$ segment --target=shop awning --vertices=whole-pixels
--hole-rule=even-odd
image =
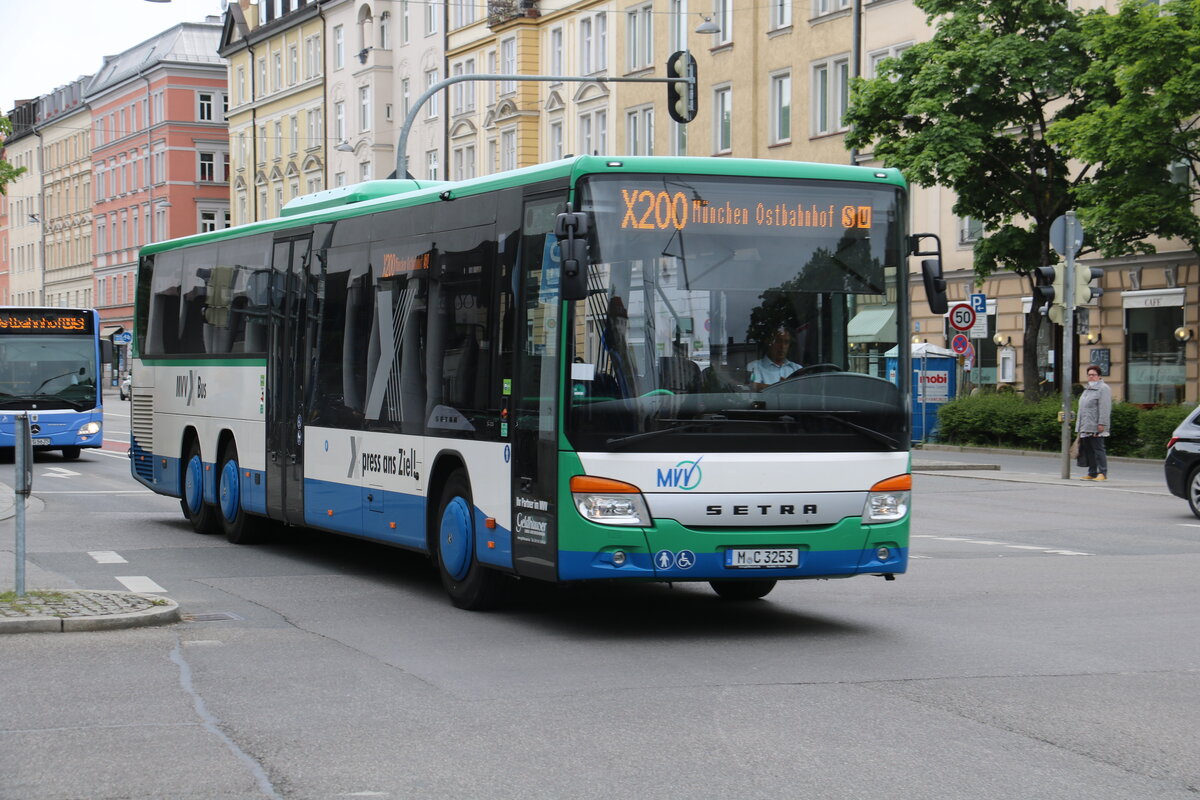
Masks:
[[[112,326],[102,329],[101,338],[110,338],[114,334],[124,332],[123,326]]]
[[[853,343],[897,343],[896,314],[896,308],[892,306],[880,307],[869,307],[860,311],[850,321],[848,327],[848,342]]]

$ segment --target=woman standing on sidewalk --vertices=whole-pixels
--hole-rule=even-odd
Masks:
[[[1101,372],[1098,366],[1092,365],[1087,368],[1087,383],[1080,397],[1076,422],[1076,431],[1079,438],[1081,455],[1085,458],[1088,468],[1088,475],[1081,478],[1082,480],[1107,481],[1107,459],[1105,447],[1105,438],[1109,437],[1112,401],[1110,388],[1101,379]]]

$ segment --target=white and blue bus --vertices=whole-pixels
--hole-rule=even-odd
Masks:
[[[14,445],[14,420],[18,414],[28,414],[34,450],[59,450],[66,459],[77,459],[84,448],[101,448],[103,441],[103,418],[100,365],[111,359],[111,345],[99,338],[99,317],[94,309],[35,307],[0,307],[0,447],[10,452]]]
[[[780,580],[901,574],[909,560],[910,418],[909,390],[886,371],[909,375],[909,257],[923,254],[906,229],[907,189],[898,171],[823,164],[727,159],[587,156],[461,182],[376,181],[297,198],[275,219],[148,246],[141,252],[135,318],[131,454],[133,475],[155,491],[180,498],[183,513],[199,531],[222,531],[233,543],[255,540],[272,521],[362,537],[430,554],[455,605],[476,609],[493,603],[510,576],[547,580],[707,581],[725,599],[761,598]],[[933,296],[941,287],[939,262],[922,264]]]

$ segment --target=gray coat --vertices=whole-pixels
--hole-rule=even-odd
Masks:
[[[1093,388],[1091,383],[1086,385],[1080,397],[1076,422],[1076,432],[1083,436],[1097,435],[1099,425],[1104,425],[1104,430],[1099,436],[1108,436],[1111,428],[1111,416],[1112,398],[1110,388],[1102,380],[1095,383]]]

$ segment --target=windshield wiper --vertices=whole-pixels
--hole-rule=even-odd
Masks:
[[[41,389],[47,384],[56,379],[83,374],[83,370],[82,368],[78,370],[72,370],[62,374],[49,377],[40,383],[33,393],[36,396],[41,394]]]
[[[611,447],[620,448],[627,445],[658,438],[667,434],[702,427],[707,427],[712,423],[722,420],[704,420],[698,421],[686,422],[672,427],[614,438],[609,438],[605,443]]]
[[[809,413],[820,418],[834,421],[846,427],[883,444],[894,450],[902,449],[899,441],[876,430],[860,425],[831,412],[814,412]]]

